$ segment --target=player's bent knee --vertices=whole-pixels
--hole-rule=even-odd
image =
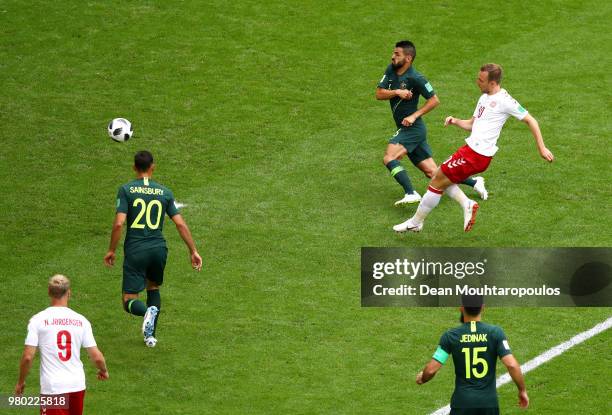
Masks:
[[[134,300],[138,298],[138,295],[136,294],[127,293],[123,293],[122,300],[123,307],[125,311],[129,313],[129,307],[128,307],[131,300]]]

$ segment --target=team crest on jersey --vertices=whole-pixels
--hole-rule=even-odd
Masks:
[[[497,105],[496,101],[493,101],[489,104],[491,108],[493,108]]]
[[[405,81],[402,81],[400,85],[401,90],[402,89],[406,89],[407,87],[407,85]]]

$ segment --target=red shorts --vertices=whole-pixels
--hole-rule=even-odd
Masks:
[[[442,172],[454,183],[460,183],[472,175],[478,173],[485,171],[489,165],[493,157],[484,156],[471,149],[468,145],[464,145],[457,150],[454,154],[441,165]]]
[[[66,400],[64,405],[57,405],[62,407],[55,407],[57,406],[46,407],[41,405],[40,412],[41,415],[82,415],[84,402],[85,390],[74,392],[58,395],[40,395],[46,397],[55,397],[55,401],[60,402],[56,400],[61,397],[65,397]]]

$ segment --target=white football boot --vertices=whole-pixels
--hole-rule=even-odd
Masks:
[[[468,204],[464,210],[464,231],[469,232],[472,228],[475,222],[476,218],[476,214],[479,208],[479,204],[472,200],[469,200]]]
[[[405,195],[402,199],[395,202],[393,206],[400,207],[408,204],[412,204],[419,203],[421,200],[421,196],[415,191],[414,190],[412,194],[405,194]]]
[[[160,310],[155,306],[148,307],[144,316],[142,327],[142,333],[145,341],[153,336],[153,333],[155,325],[155,320],[157,315]]]
[[[411,218],[406,221],[400,224],[393,226],[393,230],[396,232],[401,233],[408,231],[413,232],[420,232],[423,228],[423,224],[424,223],[418,224],[413,223],[412,218]]]
[[[151,348],[155,347],[157,343],[157,339],[155,337],[151,336],[144,339],[145,345],[150,348]]]
[[[476,180],[476,183],[473,188],[479,195],[482,200],[487,200],[488,198],[488,192],[485,187],[485,180],[484,178],[479,176],[480,177],[474,177],[474,180]]]

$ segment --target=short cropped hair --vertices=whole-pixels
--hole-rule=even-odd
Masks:
[[[466,314],[473,317],[477,316],[481,313],[484,302],[484,297],[481,295],[471,295],[464,294],[462,297],[462,305]]]
[[[404,53],[404,54],[412,56],[412,58],[413,62],[416,57],[416,50],[415,46],[411,41],[407,40],[403,40],[398,42],[395,44],[396,49],[398,47],[403,49]]]
[[[487,78],[489,82],[492,81],[497,82],[495,83],[500,84],[502,79],[502,68],[500,65],[493,63],[487,63],[489,64],[484,64],[480,69],[481,72],[487,72],[488,74],[488,78]]]
[[[70,281],[65,275],[57,274],[52,276],[49,280],[48,287],[49,295],[54,298],[59,299],[66,295],[70,288]]]
[[[139,172],[145,172],[149,170],[154,161],[153,156],[149,151],[143,150],[145,151],[140,151],[135,154],[134,159],[134,165]]]

